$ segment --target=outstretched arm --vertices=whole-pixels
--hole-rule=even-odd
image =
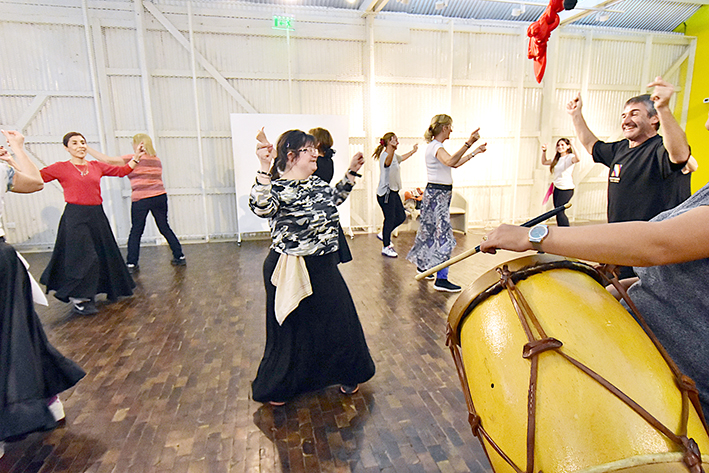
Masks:
[[[485,145],[480,146],[470,154],[466,155],[465,154],[470,148],[480,137],[479,129],[479,128],[472,132],[469,138],[461,148],[453,154],[449,154],[446,150],[441,147],[436,153],[436,158],[441,162],[447,166],[457,168],[474,157],[475,155],[485,151]]]
[[[125,164],[121,157],[111,157],[104,154],[98,151],[87,145],[87,153],[99,161],[109,164],[114,165],[121,165],[121,166]]]
[[[582,108],[583,104],[580,93],[566,105],[568,115],[571,115],[576,134],[579,140],[589,154],[593,154],[593,147],[599,140],[589,128],[582,114]]]
[[[18,193],[32,193],[43,189],[44,182],[38,169],[30,159],[24,149],[24,136],[20,133],[16,131],[9,131],[1,130],[14,154],[17,159],[13,162],[12,158],[6,150],[0,148],[0,159],[12,164],[16,171],[14,175],[12,186],[12,191]]]
[[[663,143],[668,152],[670,160],[674,163],[686,163],[690,155],[689,146],[684,132],[675,118],[670,109],[669,104],[670,99],[674,91],[673,85],[665,81],[659,76],[647,86],[654,87],[651,97],[657,111],[663,135]]]
[[[709,257],[709,245],[699,245],[695,242],[709,240],[709,206],[703,206],[688,211],[670,219],[658,222],[644,222],[638,221],[586,226],[564,227],[550,227],[548,235],[541,244],[542,250],[548,253],[604,263],[628,266],[652,266],[679,263],[701,259]],[[505,249],[519,252],[533,249],[528,239],[528,228],[508,225],[502,225],[488,235],[486,240],[481,243],[481,251],[494,254],[496,249]]]
[[[418,148],[418,143],[414,144],[413,149],[409,152],[403,155],[402,156],[402,162],[409,158],[410,157],[417,152]]]

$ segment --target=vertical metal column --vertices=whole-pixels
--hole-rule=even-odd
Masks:
[[[204,164],[204,157],[202,139],[200,112],[200,105],[198,91],[196,70],[195,46],[193,24],[192,1],[187,1],[188,15],[188,21],[192,77],[195,113],[197,137],[200,177],[200,182],[204,221],[204,232],[205,242],[209,242],[209,235],[208,214],[205,177]]]
[[[141,73],[141,82],[143,93],[144,106],[146,122],[148,133],[152,138],[157,148],[159,139],[156,133],[153,116],[150,88],[150,78],[148,70],[145,40],[144,9],[142,0],[134,0],[134,7],[136,22],[137,45],[138,51],[138,57]]]
[[[364,116],[365,134],[364,155],[369,156],[373,153],[372,146],[374,139],[374,133],[372,121],[375,108],[375,93],[376,89],[375,66],[375,51],[374,22],[375,16],[373,13],[365,16],[367,60],[366,80],[365,85]],[[372,185],[375,181],[374,166],[367,166],[366,173],[368,186],[366,186],[367,198],[367,224],[374,229],[375,198],[372,189]]]

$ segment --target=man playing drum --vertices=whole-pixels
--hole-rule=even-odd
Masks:
[[[709,294],[706,289],[709,283],[709,211],[709,183],[682,204],[657,216],[648,222],[640,221],[611,223],[602,225],[567,227],[549,227],[539,225],[530,229],[509,225],[502,225],[484,237],[480,245],[481,251],[494,254],[497,249],[516,251],[539,250],[547,253],[581,259],[634,267],[638,277],[624,282],[629,294],[652,330],[684,374],[692,378],[696,383],[705,417],[709,412]],[[653,95],[655,103],[663,98]],[[709,117],[705,126],[709,131]]]

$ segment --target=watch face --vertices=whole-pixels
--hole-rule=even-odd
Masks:
[[[530,240],[536,241],[540,241],[546,236],[548,232],[548,228],[545,226],[535,226],[530,230],[529,235]]]

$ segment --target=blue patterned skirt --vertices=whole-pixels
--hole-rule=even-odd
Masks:
[[[408,260],[416,265],[418,269],[426,270],[444,262],[449,259],[456,242],[450,222],[450,206],[452,194],[452,186],[436,184],[428,184],[424,192],[419,220],[419,225],[414,244],[407,256]]]

